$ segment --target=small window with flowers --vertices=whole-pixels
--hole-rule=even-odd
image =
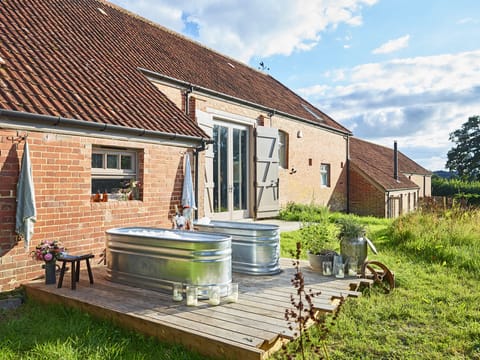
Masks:
[[[110,200],[136,200],[140,199],[140,183],[138,180],[138,154],[137,150],[125,149],[103,148],[95,147],[92,150],[91,167],[92,201],[97,202],[104,202]]]

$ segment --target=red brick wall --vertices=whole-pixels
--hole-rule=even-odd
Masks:
[[[17,241],[15,232],[16,186],[24,142],[12,142],[10,136],[16,136],[16,131],[0,130],[0,291],[7,291],[17,287],[22,283],[42,274],[41,263],[30,258],[29,253],[43,239],[57,239],[62,241],[70,254],[93,252],[96,256],[96,262],[100,260],[99,256],[104,248],[106,239],[105,230],[115,227],[138,226],[171,227],[171,218],[175,205],[181,202],[183,174],[182,148],[115,140],[99,139],[50,133],[38,133],[30,132],[28,136],[36,196],[37,216],[32,242],[29,251],[25,250],[23,241]],[[130,201],[111,201],[104,203],[91,203],[91,151],[92,145],[114,146],[139,149],[139,174],[142,185],[142,199]]]
[[[379,217],[385,217],[385,193],[376,187],[356,170],[355,168],[351,167],[350,170],[350,212],[354,213],[358,215],[367,216],[369,215]]]

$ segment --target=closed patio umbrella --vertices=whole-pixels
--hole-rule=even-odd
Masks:
[[[191,169],[189,154],[187,153],[185,157],[185,172],[183,186],[182,199],[183,215],[187,222],[187,227],[192,231],[192,220],[193,212],[196,208]]]
[[[25,142],[25,145],[21,163],[21,167],[17,187],[16,228],[16,233],[24,239],[24,245],[27,250],[33,234],[34,223],[36,222],[36,212],[35,195],[31,164],[28,142]]]

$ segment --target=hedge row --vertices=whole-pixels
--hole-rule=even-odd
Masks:
[[[444,179],[433,175],[432,180],[432,196],[464,197],[473,197],[470,195],[476,195],[480,196],[480,181],[468,182],[456,179]]]

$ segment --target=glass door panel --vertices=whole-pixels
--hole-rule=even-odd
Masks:
[[[233,206],[234,210],[243,210],[247,209],[247,180],[248,182],[247,173],[247,131],[245,130],[233,128]]]
[[[229,164],[228,150],[228,128],[223,126],[219,126],[215,125],[213,131],[214,144],[213,177],[215,186],[214,189],[214,197],[213,201],[214,205],[214,212],[224,212],[228,211],[228,179],[227,181]]]
[[[249,179],[248,172],[248,128],[227,123],[215,124],[213,130],[213,152],[214,156],[213,161],[213,179],[214,183],[213,204],[214,212],[227,219],[240,218],[248,215],[248,183]]]

